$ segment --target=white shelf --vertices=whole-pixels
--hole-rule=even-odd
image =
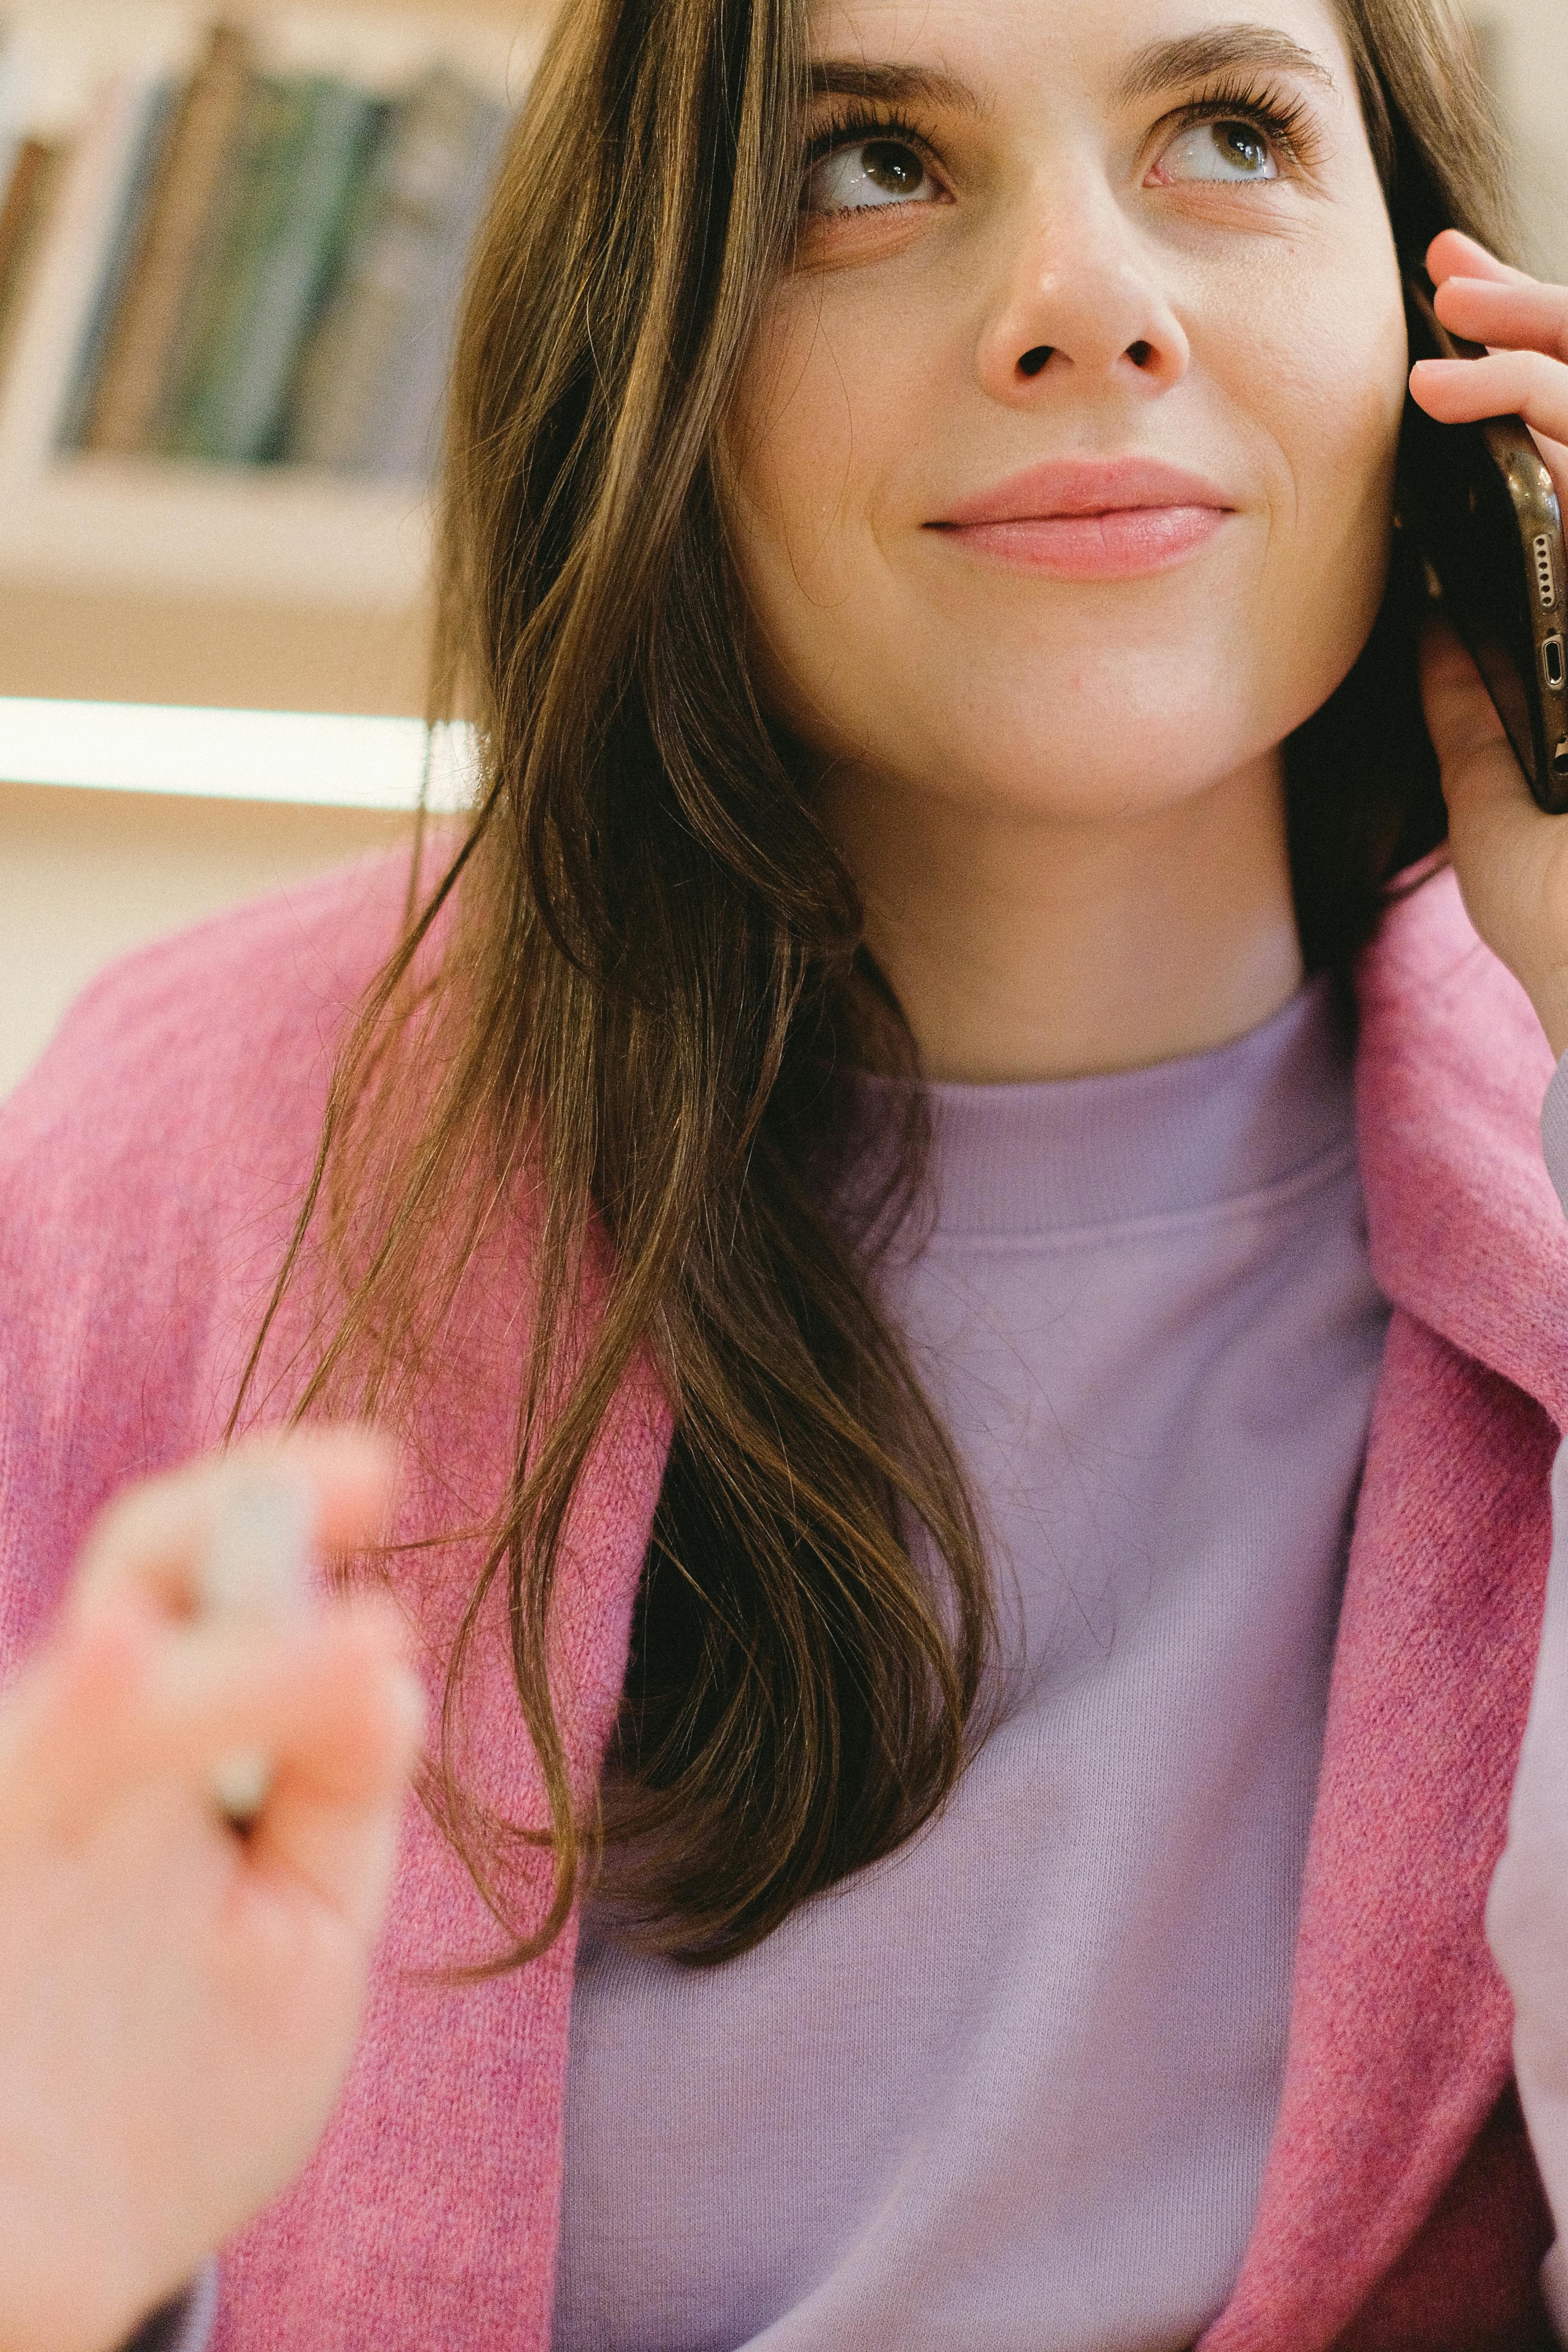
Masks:
[[[422,797],[434,814],[453,814],[468,804],[475,782],[476,751],[471,730],[462,725],[437,727],[432,735],[417,719],[0,698],[0,782],[366,811],[413,812]]]
[[[16,468],[4,482],[5,525],[0,535],[0,580],[97,592],[211,596],[225,600],[391,613],[405,612],[418,601],[429,572],[429,499],[422,485],[370,481],[295,468],[230,470],[144,459],[89,457]]]

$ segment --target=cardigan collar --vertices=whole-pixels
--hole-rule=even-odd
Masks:
[[[1230,2302],[1202,2339],[1201,2352],[1321,2352],[1352,2326],[1357,2345],[1383,2342],[1377,2304],[1485,2125],[1511,2074],[1511,2004],[1484,1941],[1485,1900],[1502,1843],[1538,1647],[1550,1532],[1548,1482],[1556,1431],[1568,1417],[1568,1230],[1543,1166],[1537,1119],[1552,1062],[1526,997],[1470,929],[1451,874],[1430,879],[1393,908],[1359,972],[1362,1025],[1356,1075],[1359,1133],[1373,1270],[1394,1310],[1373,1420],[1333,1661],[1322,1765],[1305,1871],[1282,2102],[1250,2240]]]
[[[1358,1127],[1373,1274],[1389,1300],[1543,1406],[1562,1430],[1568,1426],[1568,1226],[1544,1167],[1538,1122],[1553,1061],[1528,997],[1501,963],[1481,944],[1468,921],[1451,870],[1419,885],[1393,907],[1357,974],[1362,1025],[1356,1076]]]

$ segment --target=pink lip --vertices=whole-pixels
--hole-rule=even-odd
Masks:
[[[1181,562],[1210,540],[1235,510],[1222,491],[1203,478],[1152,458],[1131,457],[1116,459],[1086,458],[1048,461],[958,504],[929,527],[963,544],[967,551],[1008,566],[1066,579],[1129,578],[1160,571]]]

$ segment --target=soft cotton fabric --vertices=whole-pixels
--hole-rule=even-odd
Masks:
[[[716,1970],[635,1958],[591,1915],[578,1962],[567,2084],[565,2187],[554,2352],[849,2352],[866,2345],[1040,2352],[1188,2346],[1225,2304],[1247,2238],[1282,2085],[1296,1924],[1351,1517],[1389,1312],[1371,1276],[1354,1139],[1351,1061],[1321,982],[1247,1038],[1165,1066],[1059,1084],[932,1088],[934,1223],[910,1231],[880,1284],[984,1508],[1005,1644],[999,1723],[942,1814],[914,1844],[790,1919],[755,1952]]]
[[[1540,1643],[1552,1454],[1568,1412],[1568,1230],[1542,1164],[1537,1123],[1552,1061],[1523,992],[1477,941],[1447,877],[1395,907],[1358,973],[1357,1127],[1373,1278],[1392,1307],[1334,1650],[1318,1792],[1304,1864],[1283,2085],[1247,2246],[1202,2352],[1492,2352],[1552,2341],[1536,2275],[1552,2231],[1511,2086],[1511,2009],[1482,1931]],[[314,1146],[335,1037],[395,929],[405,875],[395,861],[313,885],[137,957],[93,988],[0,1119],[0,1674],[47,1628],[95,1506],[127,1478],[185,1456],[217,1433]],[[552,2304],[574,1937],[528,1969],[453,1992],[430,1970],[495,1948],[495,1931],[460,1866],[420,1811],[411,1809],[361,2045],[333,2121],[306,2173],[223,2253],[217,2352],[543,2352]],[[569,1768],[585,1801],[618,1701],[634,1601],[668,1444],[668,1416],[645,1365],[619,1398],[568,1529],[551,1656]],[[504,1474],[531,1255],[527,1201],[476,1265],[421,1401],[401,1532],[438,1536],[486,1507]],[[542,1789],[511,1690],[503,1618],[487,1610],[461,1706],[468,1778],[517,1819],[541,1819]],[[458,1537],[410,1556],[405,1585],[436,1675],[479,1561]],[[286,1321],[265,1367],[264,1417],[285,1411],[300,1323]],[[524,1864],[515,1899],[526,1917],[543,1901],[542,1871]]]

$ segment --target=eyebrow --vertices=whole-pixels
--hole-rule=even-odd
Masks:
[[[956,77],[932,68],[869,63],[860,59],[829,58],[813,61],[809,71],[813,97],[846,97],[893,106],[919,103],[973,113],[984,111],[973,89]]]
[[[1280,30],[1253,23],[1239,22],[1217,26],[1175,39],[1151,43],[1135,53],[1120,78],[1114,94],[1116,103],[1124,105],[1152,97],[1177,85],[1207,79],[1229,70],[1261,68],[1300,75],[1331,89],[1336,87],[1333,75],[1321,58]]]
[[[1112,96],[1119,106],[1131,104],[1183,84],[1206,80],[1228,71],[1259,68],[1293,73],[1332,90],[1336,86],[1332,73],[1321,58],[1278,28],[1243,21],[1215,26],[1196,34],[1148,44],[1134,54],[1120,78]],[[809,83],[813,98],[845,97],[890,106],[921,104],[981,115],[988,110],[972,87],[959,78],[937,68],[831,57],[812,61]]]

